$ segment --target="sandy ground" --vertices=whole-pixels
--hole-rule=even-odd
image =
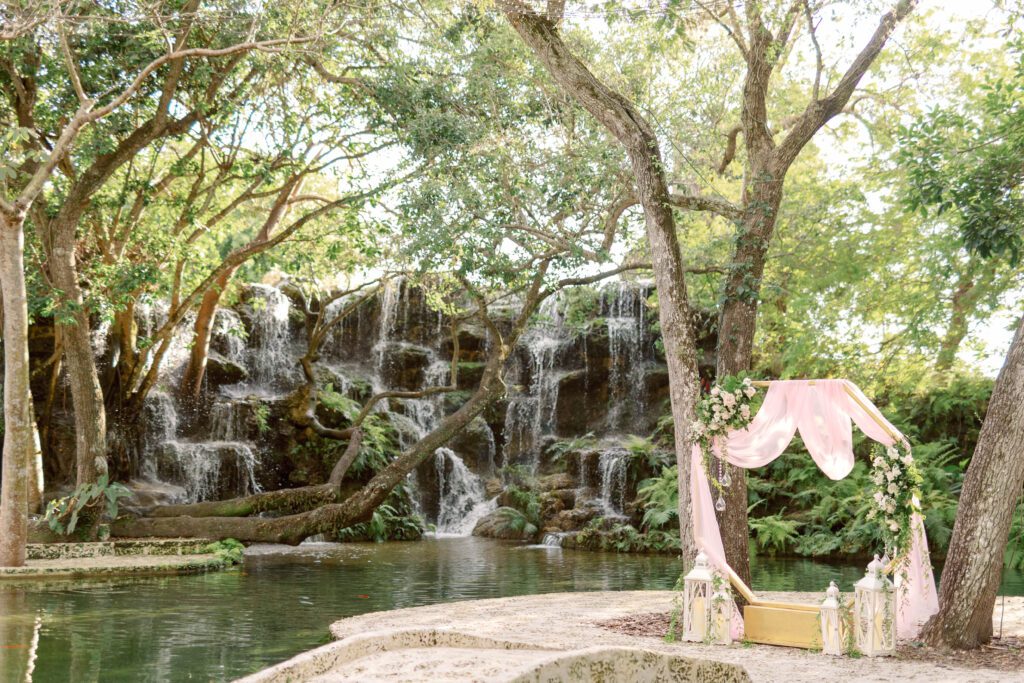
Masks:
[[[255,681],[294,680],[330,681],[351,679],[357,671],[350,660],[331,667],[332,647],[336,653],[373,633],[440,630],[503,643],[505,648],[574,651],[598,647],[632,647],[708,661],[741,665],[754,681],[796,683],[802,681],[820,683],[833,679],[860,681],[925,681],[929,682],[1024,681],[1024,673],[964,667],[954,657],[932,662],[901,659],[835,658],[798,649],[753,645],[712,646],[689,643],[666,643],[660,638],[622,633],[601,624],[633,615],[670,612],[675,593],[667,591],[631,591],[551,594],[462,602],[367,614],[338,621],[330,629],[340,641],[298,657],[249,679]],[[514,661],[526,657],[509,653],[489,659],[487,648],[477,654],[464,647],[450,661],[456,670],[445,666],[445,657],[411,647],[404,652],[402,668],[392,667],[399,654],[367,655],[360,679],[374,680],[509,680],[501,675],[502,661],[508,661],[512,674]],[[1003,624],[1004,635],[1024,636],[1024,598],[1007,598]],[[766,597],[813,603],[818,594],[766,593]],[[380,666],[375,670],[366,662],[378,657]],[[425,665],[420,678],[415,667],[419,662]],[[454,656],[455,648],[438,643]],[[997,602],[996,627],[998,633],[999,606]]]

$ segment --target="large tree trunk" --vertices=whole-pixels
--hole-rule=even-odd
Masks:
[[[668,365],[679,479],[679,518],[683,557],[687,562],[695,555],[689,491],[690,457],[689,429],[699,386],[695,346],[682,261],[664,168],[656,136],[652,128],[628,100],[602,83],[577,59],[563,42],[552,20],[539,16],[524,5],[514,9],[504,8],[507,19],[566,93],[573,97],[611,132],[625,148],[632,166],[639,198],[644,210],[646,230],[659,301],[659,316]]]
[[[744,182],[743,206],[747,207],[738,229],[734,255],[725,281],[723,302],[720,310],[716,370],[719,377],[751,370],[761,279],[782,196],[782,180],[772,178],[764,160],[759,158],[750,164],[746,176],[759,178],[758,183]],[[727,562],[747,584],[751,586],[746,470],[728,464],[732,485],[725,491],[726,509],[718,515]]]
[[[996,382],[974,454],[965,476],[954,529],[941,579],[939,598],[940,610],[925,626],[922,637],[929,644],[963,649],[978,647],[992,637],[992,614],[1000,581],[1004,555],[1016,503],[1024,486],[1024,317],[1022,317],[1005,362]]]
[[[236,269],[230,269],[219,275],[214,285],[204,293],[194,323],[194,335],[188,364],[181,381],[179,398],[190,410],[199,404],[208,359],[214,319],[223,292]]]
[[[73,224],[55,224],[52,233],[51,257],[49,267],[54,285],[61,291],[73,321],[62,328],[64,353],[72,396],[76,436],[77,484],[97,481],[97,477],[107,472],[106,449],[106,412],[91,340],[89,316],[84,304],[84,297],[78,281],[75,228]]]
[[[0,494],[0,566],[23,566],[26,557],[29,470],[35,448],[29,380],[28,329],[27,299],[24,268],[24,242],[23,219],[0,215],[0,295],[3,301],[4,379],[4,428],[2,474],[2,490]]]

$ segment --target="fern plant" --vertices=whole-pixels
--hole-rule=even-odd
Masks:
[[[642,522],[642,527],[648,531],[660,529],[670,525],[674,526],[678,519],[678,489],[677,466],[664,467],[659,477],[644,480],[638,485],[637,494],[637,500],[644,511]]]

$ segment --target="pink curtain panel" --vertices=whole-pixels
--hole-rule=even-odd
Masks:
[[[866,436],[886,446],[896,443],[890,433],[905,439],[881,414],[856,385],[845,380],[795,380],[770,382],[761,408],[746,429],[731,432],[727,437],[727,461],[736,466],[749,469],[766,465],[779,457],[798,431],[809,453],[821,470],[833,480],[844,479],[853,468],[852,424],[856,424]],[[897,633],[900,638],[914,638],[927,619],[938,610],[937,594],[921,515],[914,514],[912,521],[912,544],[908,555],[901,559],[895,573],[897,601]],[[700,449],[694,446],[691,455],[692,520],[697,547],[705,553],[713,565],[724,572],[727,566],[710,487],[703,467]],[[742,619],[737,616],[733,623],[733,636],[738,639],[742,634]]]

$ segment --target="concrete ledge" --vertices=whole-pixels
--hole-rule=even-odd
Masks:
[[[397,629],[361,634],[314,650],[243,679],[244,683],[291,683],[297,681],[364,681],[409,680],[438,681],[474,680],[530,682],[551,681],[634,681],[641,683],[664,681],[716,681],[726,683],[750,681],[749,677],[741,666],[674,655],[636,648],[612,647],[594,647],[568,651],[520,642],[481,637],[453,630],[437,629]]]
[[[57,559],[29,560],[24,567],[0,567],[0,584],[18,580],[36,580],[82,578],[108,578],[118,576],[135,576],[195,573],[215,571],[225,568],[225,562],[214,554],[190,554],[186,555],[101,555],[89,557],[68,557]]]
[[[204,539],[155,539],[119,539],[103,542],[36,543],[27,545],[27,552],[29,560],[45,560],[121,556],[167,556],[204,554],[204,549],[211,541]]]
[[[242,680],[252,683],[312,681],[455,681],[644,680],[649,674],[660,680],[721,681],[748,680],[786,683],[836,681],[995,681],[1024,680],[1024,673],[972,668],[942,661],[832,657],[806,650],[738,642],[730,646],[665,641],[660,637],[628,634],[605,626],[608,621],[638,615],[671,613],[677,594],[671,591],[604,591],[547,594],[456,602],[364,614],[335,622],[330,629],[339,642],[313,650]],[[1024,599],[1008,599],[1007,631],[1024,633]],[[766,598],[796,602],[817,600],[820,593],[765,593]]]

